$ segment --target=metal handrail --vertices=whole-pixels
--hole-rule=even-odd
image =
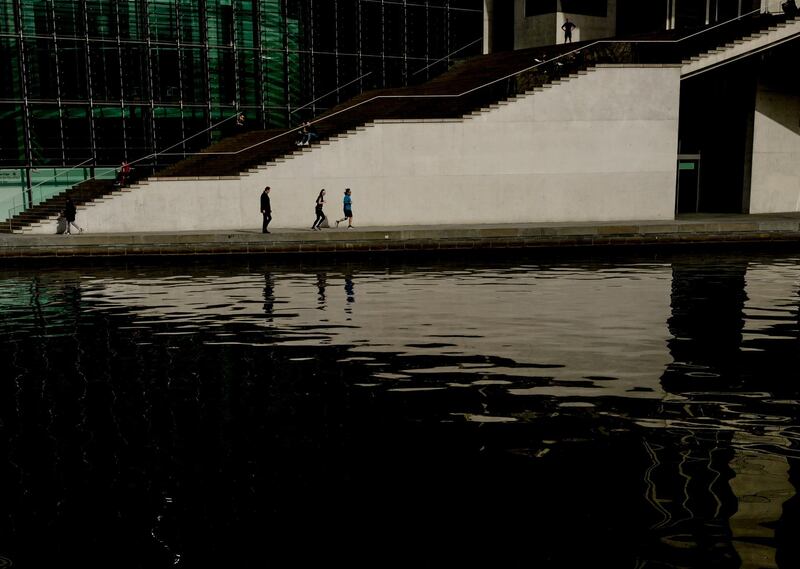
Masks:
[[[423,71],[424,71],[457,53],[466,49],[479,42],[483,42],[483,37],[476,40],[465,45],[458,49],[451,52],[443,57],[424,67],[418,70],[411,74],[413,76]]]
[[[166,148],[165,151],[176,147],[204,133],[209,131],[230,120],[236,117],[239,113],[238,112],[230,116]],[[17,210],[25,211],[24,204],[16,205],[16,196],[12,202],[12,207],[8,211],[8,219],[9,229],[13,230],[12,218],[16,215]],[[169,153],[156,151],[147,155],[134,160],[128,163],[132,165],[151,158],[157,158],[158,154],[165,155],[174,155],[174,153]],[[41,186],[50,180],[57,179],[58,175],[53,176],[41,181],[37,185],[30,188],[32,190]],[[68,168],[67,172],[84,165],[94,160],[94,158],[90,158],[79,164]],[[112,167],[101,170],[102,175],[111,172],[116,172],[117,167]],[[83,182],[97,179],[97,174],[83,180]],[[192,153],[182,153],[185,155]]]
[[[25,190],[31,192],[52,180],[56,180],[60,175],[66,175],[74,169],[81,167],[94,160],[93,158],[90,158],[85,161],[71,167],[61,174],[56,174],[53,176],[45,179]],[[9,219],[17,209],[24,208],[25,204],[16,205],[16,196],[12,198],[12,206],[8,211]],[[41,199],[41,191],[39,196]]]
[[[707,33],[723,26],[761,12],[760,8],[677,39],[649,40],[623,40],[601,39],[533,65],[459,93],[453,94],[390,95],[377,95],[325,116],[309,121],[309,124],[315,124],[374,101],[384,99],[417,99],[458,98],[532,70],[594,47],[603,44],[675,44]],[[212,152],[200,152],[188,154],[193,156],[197,155],[210,156],[218,155],[223,156],[237,155],[297,131],[296,127],[236,151]],[[167,153],[161,153],[165,155],[175,155]]]
[[[338,87],[321,96],[290,112],[290,114],[296,113],[304,109],[318,101],[329,96],[330,95],[339,91],[373,73],[374,72],[370,71],[343,85]]]

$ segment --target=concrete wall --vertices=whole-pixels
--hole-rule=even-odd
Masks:
[[[320,188],[328,189],[328,217],[340,217],[343,188],[353,188],[354,225],[457,224],[605,220],[672,219],[674,210],[680,67],[601,67],[586,75],[527,96],[473,118],[433,122],[414,121],[376,124],[357,133],[237,180],[158,181],[91,206],[79,208],[77,222],[91,232],[123,232],[157,230],[236,229],[260,227],[259,198],[263,185],[271,185],[275,227],[309,227],[314,219],[314,200]],[[36,231],[51,234],[53,226]]]
[[[561,27],[567,17],[578,26],[572,32],[572,42],[612,37],[616,34],[617,0],[607,0],[607,17],[600,17],[560,12],[528,17],[525,16],[525,0],[515,0],[515,37],[514,45],[515,49],[519,49],[564,43],[564,34]]]
[[[527,17],[525,15],[525,0],[515,0],[515,18],[514,49],[522,49],[541,46],[552,45],[557,43],[556,13],[545,14]]]
[[[754,126],[750,213],[767,213],[800,211],[800,96],[780,90],[774,90],[762,83],[757,90]]]
[[[487,54],[491,52],[492,38],[492,22],[494,14],[494,0],[484,0],[483,13],[483,34],[482,53]]]

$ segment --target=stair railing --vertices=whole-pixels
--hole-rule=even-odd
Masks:
[[[70,172],[78,168],[85,167],[95,159],[90,158],[59,173],[44,179],[29,188],[26,188],[25,191],[29,191],[32,197],[34,191],[38,191],[38,198],[37,203],[44,201],[42,193],[42,186],[63,176],[68,176]],[[17,198],[15,195],[12,199],[12,206],[8,211],[8,219],[10,223],[12,217],[16,215],[18,210],[23,211],[25,210],[25,205],[24,201],[19,205],[16,204]]]

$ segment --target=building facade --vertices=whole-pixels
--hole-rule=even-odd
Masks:
[[[141,0],[0,0],[0,186],[36,185],[36,176],[79,165],[93,167],[135,160],[177,144],[178,152],[196,150],[223,135],[230,120],[216,128],[211,127],[243,111],[249,128],[286,127],[317,114],[364,90],[419,82],[445,69],[449,59],[479,54],[482,29],[482,0]]]
[[[577,26],[572,33],[572,42],[674,29],[691,28],[718,23],[758,10],[780,12],[782,0],[532,0],[484,0],[485,19],[484,36],[484,53],[549,45],[565,42],[562,26],[567,17]]]

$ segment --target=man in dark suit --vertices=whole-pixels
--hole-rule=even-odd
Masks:
[[[262,233],[269,234],[268,225],[272,219],[271,214],[271,205],[269,195],[270,191],[270,187],[266,186],[261,194],[260,203],[261,212],[263,217],[262,229]]]

